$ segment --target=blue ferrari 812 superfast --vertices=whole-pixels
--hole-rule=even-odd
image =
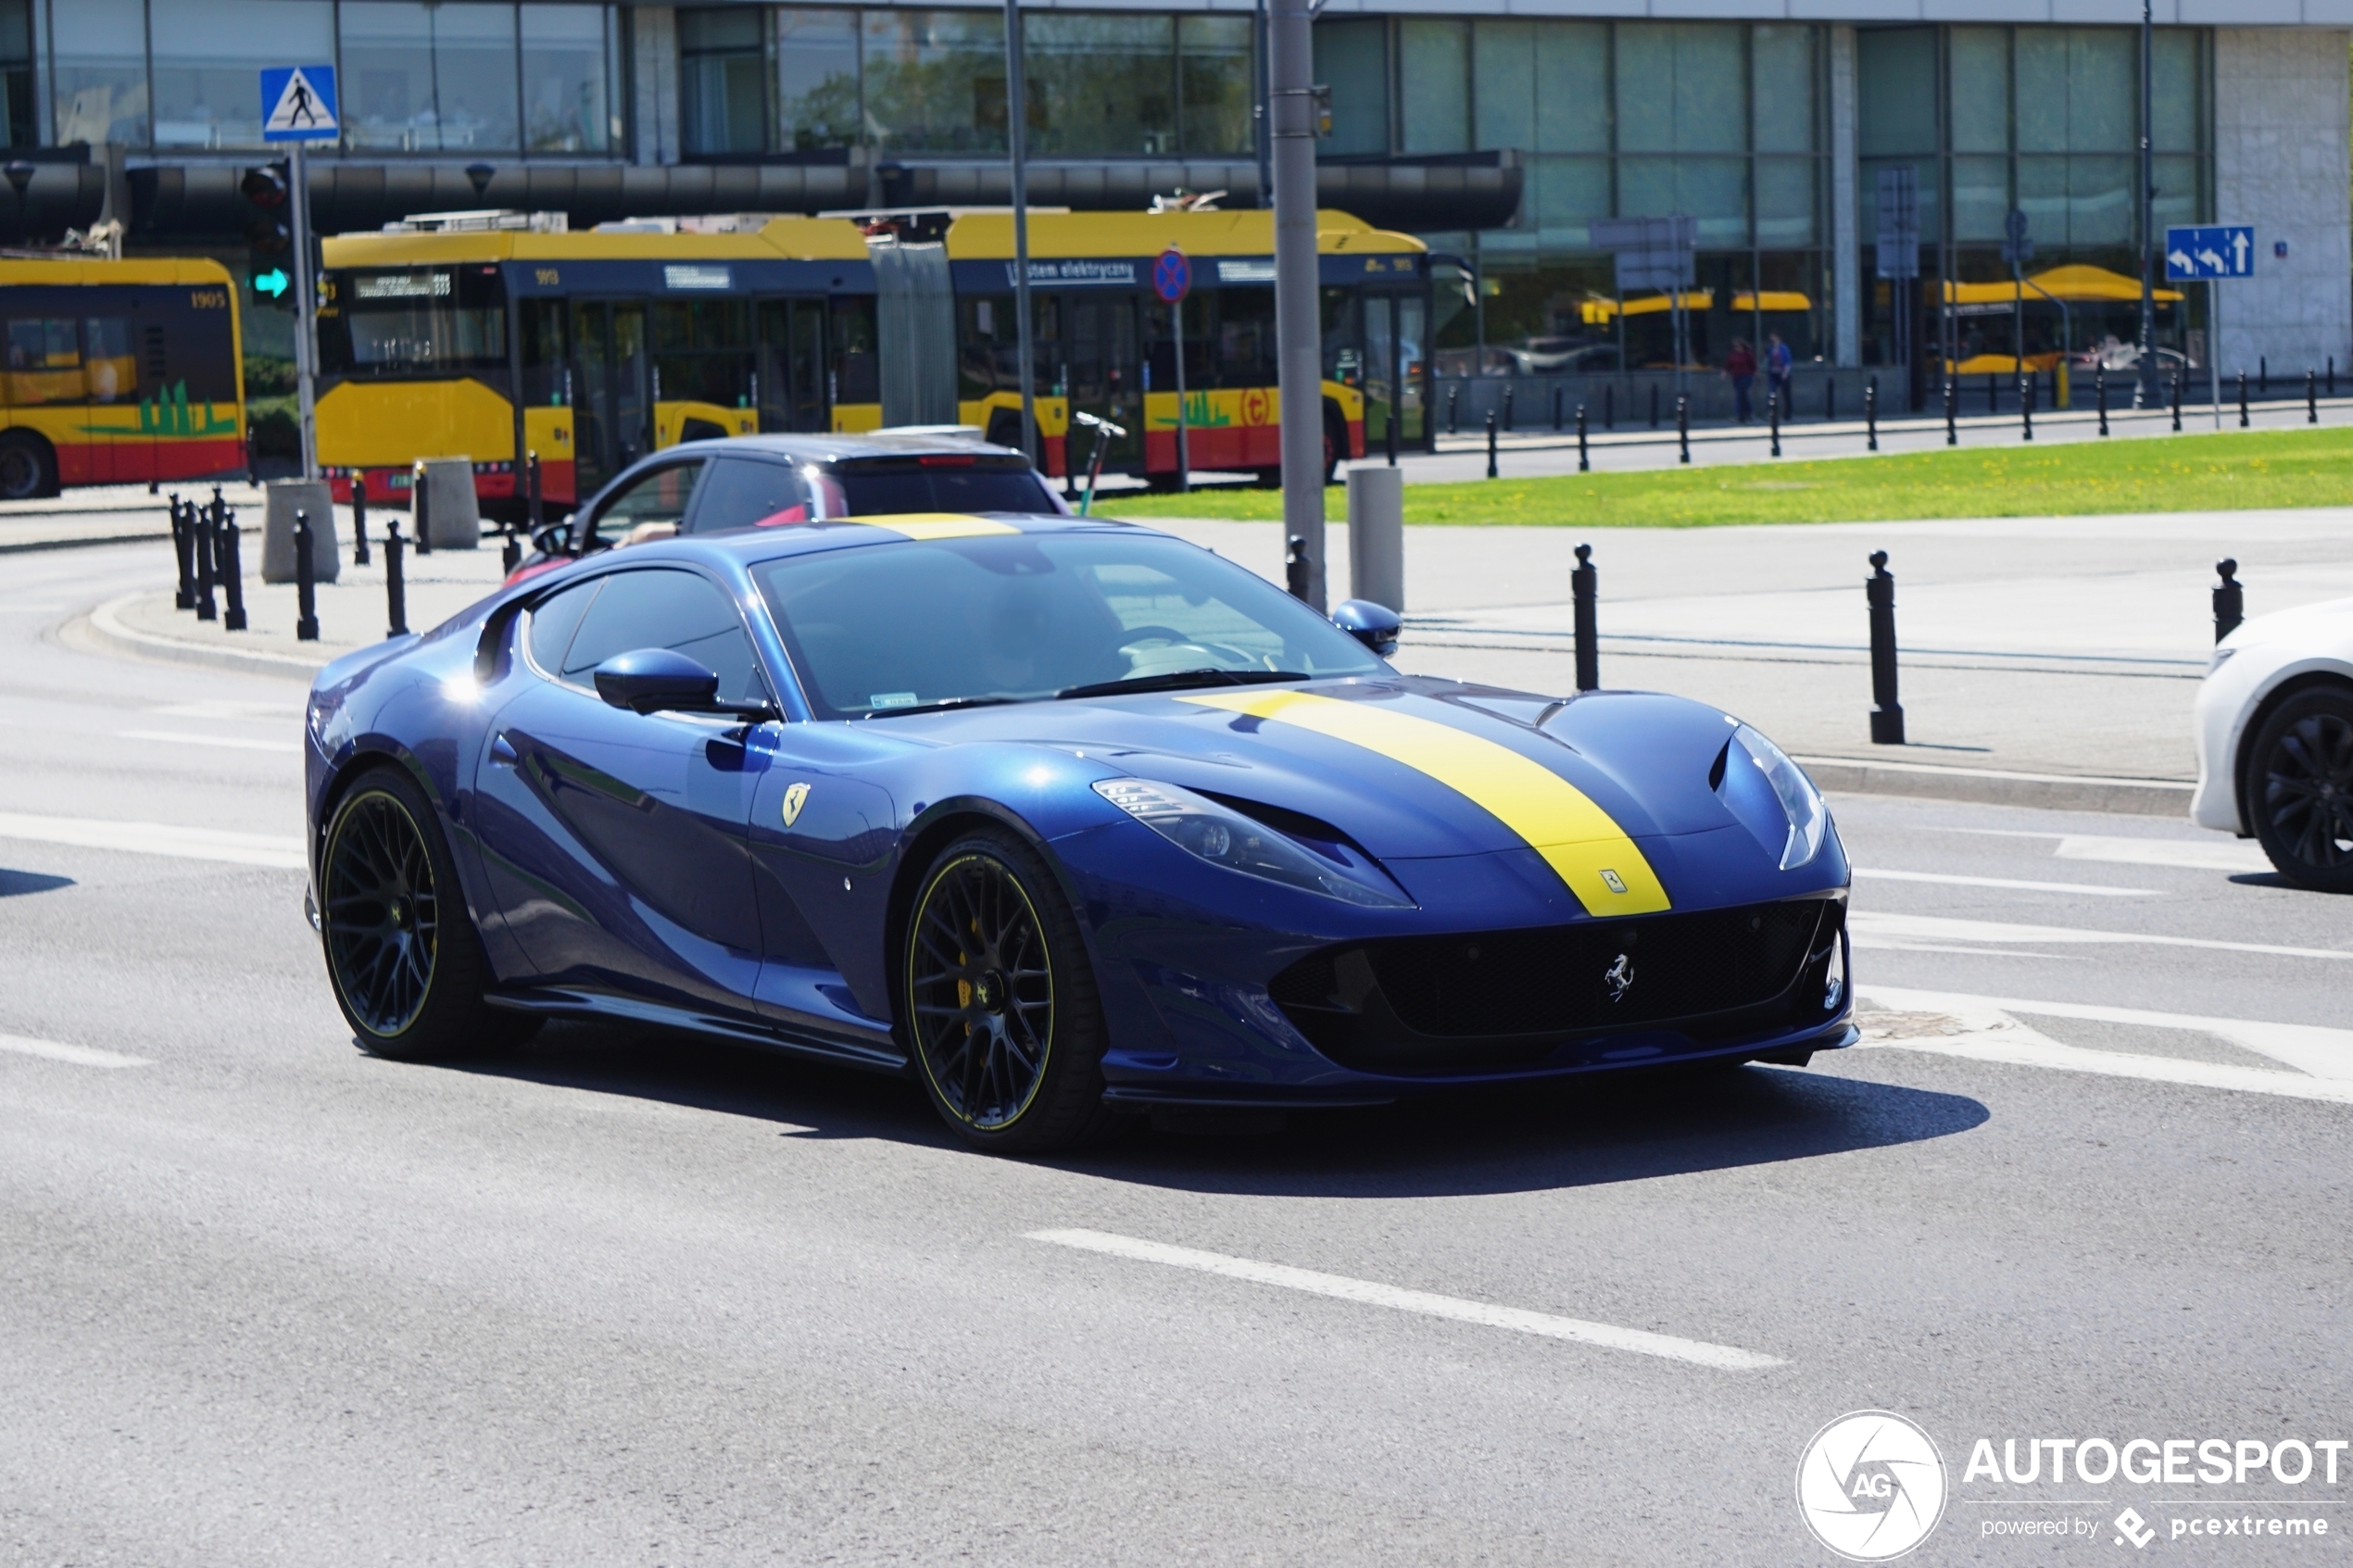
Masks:
[[[1823,800],[1802,771],[1765,735],[1713,708],[1666,695],[1601,690],[1564,699],[1396,671],[1397,617],[1357,600],[1327,617],[1210,550],[1142,527],[1063,516],[918,516],[815,522],[648,544],[583,558],[500,590],[434,631],[346,656],[317,677],[306,719],[312,912],[336,1000],[365,1050],[426,1060],[516,1042],[551,1017],[599,1018],[694,1032],[912,1077],[961,1137],[1008,1153],[1064,1148],[1137,1112],[1200,1114],[1374,1103],[1467,1085],[1682,1064],[1804,1061],[1853,1040],[1844,926],[1849,868]]]

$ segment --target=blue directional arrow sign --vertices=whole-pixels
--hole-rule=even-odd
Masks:
[[[2168,281],[2175,282],[2251,277],[2257,247],[2252,225],[2205,225],[2167,228],[2165,252]]]

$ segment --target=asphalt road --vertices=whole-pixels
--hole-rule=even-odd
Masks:
[[[92,603],[150,583],[160,553],[145,546],[18,558],[0,591],[0,1562],[49,1564],[785,1562],[1825,1563],[1793,1496],[1800,1450],[1833,1417],[1874,1406],[1917,1420],[1940,1445],[1953,1496],[1916,1562],[2120,1557],[2109,1518],[2133,1506],[2168,1550],[2335,1560],[2353,1531],[2353,1461],[2302,1483],[2019,1485],[1962,1476],[1975,1441],[2349,1438],[2346,1213],[2353,1114],[2353,904],[2284,889],[2232,842],[2172,822],[1856,797],[1834,802],[1857,866],[1856,970],[1876,1044],[1793,1068],[1604,1084],[1328,1116],[1249,1138],[1137,1132],[1077,1158],[1024,1165],[953,1148],[911,1085],[688,1042],[570,1026],[468,1069],[393,1065],[351,1047],[300,911],[296,684],[83,652],[52,629]],[[2174,1541],[2171,1519],[2328,1518],[2326,1537]],[[1996,1523],[2057,1519],[2066,1539],[1991,1534]],[[142,835],[139,822],[203,828],[201,838]]]

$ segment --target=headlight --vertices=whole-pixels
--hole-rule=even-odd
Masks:
[[[1351,855],[1344,860],[1327,858],[1234,809],[1173,784],[1130,778],[1097,781],[1092,786],[1101,797],[1193,855],[1224,868],[1362,906],[1403,908],[1412,907],[1377,869]]]
[[[1827,836],[1831,819],[1825,802],[1801,769],[1773,742],[1745,723],[1734,728],[1734,744],[1744,751],[1777,797],[1788,826],[1780,859],[1780,870],[1789,871],[1809,863],[1819,851]],[[1751,821],[1748,824],[1754,832],[1758,825]]]

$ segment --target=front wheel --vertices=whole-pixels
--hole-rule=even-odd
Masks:
[[[1100,1134],[1109,1123],[1100,1064],[1106,1041],[1100,999],[1078,927],[1042,858],[1012,834],[988,829],[953,843],[938,856],[917,889],[904,939],[902,1001],[909,1044],[930,1098],[949,1126],[974,1148],[1029,1155],[1065,1148]]]
[[[437,1060],[517,1040],[530,1034],[539,1020],[486,1005],[488,970],[443,836],[422,789],[394,769],[379,769],[359,781],[339,803],[327,832],[320,872],[321,933],[334,996],[359,1045],[371,1054],[408,1060]]]
[[[2330,892],[2353,892],[2353,692],[2326,687],[2299,693],[2284,703],[2263,725],[2251,754],[2249,771],[2250,818],[2265,853],[2284,878],[2305,887]]]
[[[59,492],[53,453],[44,441],[19,430],[0,436],[0,499],[17,500],[56,495]]]

